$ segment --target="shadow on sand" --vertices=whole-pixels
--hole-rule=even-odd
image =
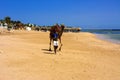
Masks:
[[[42,53],[47,54],[56,54],[51,50],[50,52],[49,49],[43,49],[41,50],[45,52]]]

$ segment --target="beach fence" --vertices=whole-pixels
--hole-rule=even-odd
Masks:
[[[66,27],[64,30],[64,32],[80,32],[81,30],[81,28],[72,28]]]
[[[66,27],[64,30],[64,32],[80,32],[81,30],[81,28],[72,28]],[[51,27],[37,27],[36,26],[35,31],[44,31],[45,32],[50,31]]]

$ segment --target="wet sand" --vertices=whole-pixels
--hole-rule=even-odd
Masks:
[[[25,31],[12,31],[14,32],[0,34],[0,80],[120,80],[120,45],[101,40],[96,38],[95,34],[81,32],[79,33],[64,33],[62,37],[62,42],[63,44],[62,51],[58,51],[56,55],[55,55],[53,51],[49,52],[48,50],[49,46],[49,32],[45,32]]]

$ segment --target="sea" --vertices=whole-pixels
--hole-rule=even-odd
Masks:
[[[113,43],[120,44],[120,29],[82,29],[81,32],[89,32],[94,34],[100,39],[108,41]]]

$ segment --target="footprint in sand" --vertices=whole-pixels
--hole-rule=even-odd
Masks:
[[[3,52],[4,51],[0,51],[0,56]]]

